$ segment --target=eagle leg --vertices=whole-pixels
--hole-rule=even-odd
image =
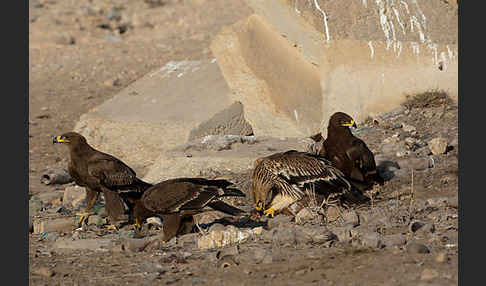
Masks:
[[[91,190],[92,189],[86,189],[86,205],[85,212],[83,213],[76,213],[75,215],[80,217],[78,224],[81,225],[90,215],[95,214],[91,212],[91,211],[99,195],[99,192]]]
[[[119,231],[118,227],[116,225],[111,224],[103,226],[107,229],[116,230],[114,231]]]
[[[142,226],[139,221],[138,218],[135,218],[135,223],[132,225],[134,226],[136,230],[141,230],[142,228]]]
[[[78,220],[78,225],[80,225],[81,226],[84,221],[91,215],[95,213],[90,212],[86,212],[84,213],[76,213],[75,215],[80,217],[79,222]]]

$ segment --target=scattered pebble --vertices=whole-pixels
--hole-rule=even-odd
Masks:
[[[448,258],[447,253],[443,252],[440,253],[436,256],[435,261],[438,263],[443,263],[447,262]]]
[[[406,248],[408,252],[413,253],[419,253],[423,254],[430,253],[430,251],[428,247],[420,243],[412,242],[408,244]]]
[[[55,275],[55,271],[47,267],[41,267],[33,271],[34,274],[40,275],[46,277],[51,277]]]
[[[441,137],[438,137],[433,139],[428,142],[428,145],[433,155],[440,155],[445,153],[447,149],[448,145],[448,143],[446,139]]]
[[[413,133],[415,130],[416,132],[416,127],[415,127],[411,125],[405,124],[403,122],[402,126],[402,130],[406,132]]]

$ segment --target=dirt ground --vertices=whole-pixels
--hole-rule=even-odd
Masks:
[[[143,251],[131,251],[111,249],[102,251],[80,250],[56,250],[53,243],[63,238],[89,238],[118,240],[134,234],[127,228],[117,234],[92,225],[83,230],[51,235],[29,234],[29,277],[30,285],[251,285],[458,285],[457,150],[457,106],[435,103],[425,106],[417,103],[406,110],[361,124],[358,134],[376,154],[377,160],[399,162],[401,168],[388,171],[390,178],[379,190],[373,205],[354,210],[360,221],[349,229],[345,219],[329,222],[328,227],[339,238],[323,243],[280,243],[276,237],[285,232],[283,228],[293,229],[294,222],[285,222],[274,230],[266,228],[262,237],[240,244],[238,257],[240,265],[218,268],[217,250],[201,250],[191,244],[180,244]],[[222,27],[250,14],[250,9],[241,1],[212,0],[120,1],[65,1],[29,1],[29,194],[33,197],[46,193],[65,190],[65,185],[47,186],[39,181],[45,169],[66,168],[67,152],[53,146],[52,137],[72,129],[81,115],[114,95],[133,81],[172,60],[213,59],[208,47],[212,36]],[[436,137],[444,137],[448,143],[448,153],[431,156],[427,142]],[[233,181],[248,193],[250,174],[203,174],[223,177]],[[36,217],[70,217],[72,213],[55,213],[53,204],[45,204]],[[260,148],[268,153],[279,151],[285,144],[270,146],[262,144]],[[433,166],[422,168],[413,159],[432,160]],[[304,230],[321,227],[313,221],[301,225]],[[416,219],[425,225],[419,230],[411,229]],[[421,253],[413,243],[419,243],[428,249],[428,253]],[[397,234],[406,243],[392,243]],[[249,196],[241,205],[252,207]],[[380,242],[376,246],[373,237],[378,235]],[[342,234],[343,230],[350,236],[348,242]],[[420,168],[411,177],[411,169]],[[157,229],[150,229],[149,233],[156,233]],[[282,215],[270,220],[278,221]]]

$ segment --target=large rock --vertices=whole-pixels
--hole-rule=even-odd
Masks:
[[[433,89],[445,90],[457,101],[458,64],[457,57],[457,11],[441,1],[401,1],[395,5],[389,1],[370,1],[367,5],[360,2],[346,3],[337,0],[319,1],[247,0],[256,13],[228,27],[224,27],[211,43],[211,48],[230,88],[233,100],[242,102],[245,107],[245,117],[251,124],[256,135],[287,136],[311,135],[322,128],[325,134],[328,118],[334,112],[340,110],[350,114],[359,122],[370,116],[389,111],[399,106],[405,99],[405,95],[418,93]],[[329,20],[327,14],[333,14]]]
[[[74,129],[87,137],[89,143],[100,150],[114,155],[121,159],[136,170],[146,167],[154,162],[158,154],[185,143],[188,139],[211,134],[225,134],[248,135],[252,134],[251,126],[243,119],[243,105],[232,100],[229,95],[230,91],[214,59],[203,61],[191,61],[171,62],[133,83],[111,99],[82,116]]]

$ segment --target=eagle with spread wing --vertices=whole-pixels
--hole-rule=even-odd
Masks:
[[[164,234],[162,240],[167,241],[177,235],[187,233],[192,228],[193,220],[193,215],[209,210],[216,210],[231,215],[236,216],[244,214],[244,211],[226,203],[220,199],[224,197],[245,197],[244,193],[234,187],[232,182],[222,179],[211,180],[203,178],[177,178],[163,181],[154,185],[146,190],[139,200],[135,201],[134,216],[137,222],[143,222],[147,217],[155,214],[163,217],[163,228]]]
[[[307,195],[309,189],[313,189],[316,193],[329,195],[333,194],[349,195],[349,198],[356,201],[368,199],[363,195],[354,193],[349,183],[344,177],[343,173],[332,165],[329,161],[321,157],[304,152],[293,150],[284,152],[276,153],[266,157],[258,158],[254,164],[252,191],[256,210],[261,211],[266,215],[271,217]]]

